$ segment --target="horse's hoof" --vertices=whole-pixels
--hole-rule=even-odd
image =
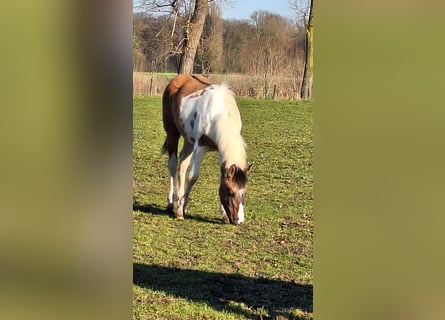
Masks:
[[[167,208],[166,209],[166,210],[169,215],[173,215],[174,213],[174,209],[173,204],[168,204]]]
[[[182,215],[180,215],[176,214],[176,219],[179,220],[184,220],[184,216]]]

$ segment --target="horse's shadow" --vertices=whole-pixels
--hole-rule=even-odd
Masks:
[[[161,207],[155,204],[142,204],[137,201],[138,200],[133,200],[133,211],[138,211],[151,214],[154,215],[170,215],[165,208],[161,208]]]
[[[287,318],[296,318],[291,309],[297,308],[305,312],[313,312],[313,285],[299,284],[291,282],[261,278],[252,278],[237,274],[228,274],[166,267],[162,266],[133,263],[133,284],[141,287],[164,292],[171,295],[193,301],[203,303],[216,310],[233,312],[249,319],[255,319],[259,317],[254,310],[259,308],[266,311],[269,316],[260,318],[265,319],[270,317],[274,319],[278,316],[283,316]]]
[[[175,217],[173,212],[169,212],[165,207],[160,207],[159,205],[151,203],[149,204],[143,204],[136,200],[133,200],[133,211],[138,211],[154,215],[163,215],[168,216],[174,219]],[[209,218],[199,215],[192,213],[190,213],[185,216],[186,221],[188,219],[200,222],[216,224],[221,224],[223,223],[222,219],[214,218]]]

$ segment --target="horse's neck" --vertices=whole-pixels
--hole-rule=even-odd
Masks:
[[[240,133],[234,131],[232,132],[225,131],[219,135],[218,134],[217,145],[219,152],[220,160],[220,164],[223,164],[224,162],[227,167],[234,164],[242,168],[246,168],[247,164],[246,145]]]

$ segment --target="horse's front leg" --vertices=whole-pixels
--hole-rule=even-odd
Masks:
[[[224,207],[222,203],[220,203],[222,218],[225,224],[226,223],[230,223],[230,221]]]
[[[206,151],[206,147],[199,146],[196,142],[193,148],[193,150],[188,178],[186,180],[184,193],[178,194],[178,208],[177,212],[176,217],[182,220],[187,209],[188,200],[190,192],[194,185],[198,179],[200,172],[200,166]]]

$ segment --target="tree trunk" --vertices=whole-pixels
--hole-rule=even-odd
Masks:
[[[306,39],[306,58],[304,70],[304,74],[301,89],[301,98],[304,100],[312,100],[313,71],[313,16],[312,12],[313,4],[313,0],[311,0],[308,23],[306,30],[307,34]]]
[[[195,6],[193,14],[188,25],[186,29],[186,36],[182,54],[180,62],[179,71],[180,75],[185,73],[189,74],[193,73],[193,69],[194,61],[197,49],[203,30],[205,20],[208,10],[208,0],[195,0]]]

